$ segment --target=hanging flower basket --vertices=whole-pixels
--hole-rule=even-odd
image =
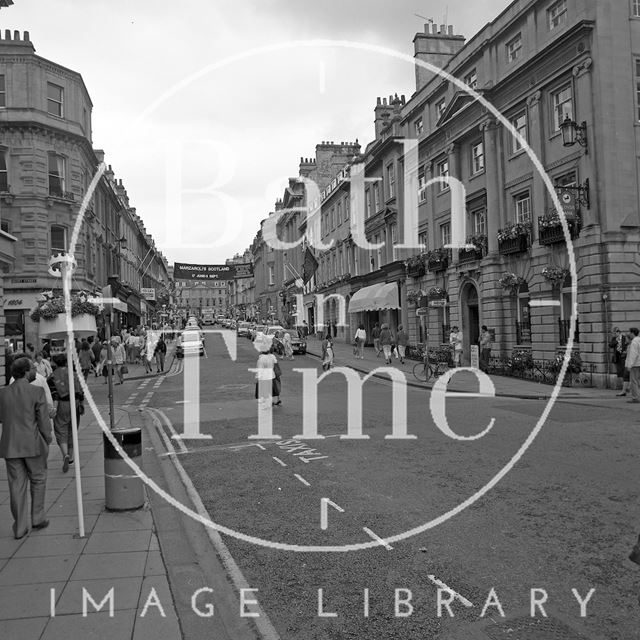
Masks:
[[[52,292],[47,292],[42,295],[37,307],[29,314],[32,320],[39,323],[39,332],[42,337],[57,338],[64,338],[67,334],[67,326],[64,296],[54,296]],[[71,313],[74,332],[77,337],[86,337],[97,334],[96,317],[100,312],[99,307],[88,300],[86,293],[82,292],[71,296]]]
[[[428,297],[430,300],[441,299],[446,299],[448,295],[446,290],[440,287],[434,287],[428,291]]]
[[[516,293],[520,287],[522,285],[526,283],[525,279],[519,276],[514,273],[505,273],[498,281],[501,287],[508,290],[512,295]]]
[[[407,271],[407,275],[410,277],[422,277],[425,273],[425,268],[424,259],[422,255],[418,255],[410,258],[405,261],[405,267]]]
[[[407,301],[413,305],[417,305],[418,302],[423,295],[422,291],[418,290],[407,291],[406,297]]]
[[[567,268],[563,268],[552,266],[548,266],[543,269],[542,274],[545,279],[550,282],[555,286],[557,286],[563,282],[569,274],[569,270]]]

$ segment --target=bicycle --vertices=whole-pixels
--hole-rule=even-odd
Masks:
[[[426,382],[433,378],[434,380],[445,373],[449,370],[449,363],[429,354],[428,361],[427,358],[421,363],[416,364],[413,369],[413,374],[415,378],[421,382]]]

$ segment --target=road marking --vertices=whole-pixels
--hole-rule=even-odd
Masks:
[[[300,475],[298,474],[294,474],[295,477],[301,482],[307,486],[311,486],[309,482]]]
[[[256,443],[248,443],[250,444],[236,445],[228,447],[229,449],[234,450],[255,446],[262,450],[266,450],[265,447],[260,444]]]
[[[187,453],[188,449],[184,443],[183,440],[177,437],[177,434],[171,422],[165,414],[161,410],[154,408],[147,408],[147,411],[149,411],[159,415],[165,425],[172,435],[172,439],[176,439],[178,443],[181,453]]]
[[[328,527],[328,505],[330,505],[338,511],[343,513],[344,509],[338,505],[327,498],[322,497],[321,502],[321,529],[325,531]]]
[[[439,587],[448,591],[454,595],[454,597],[458,598],[463,605],[467,607],[473,607],[472,603],[461,595],[449,587],[444,583],[438,579],[433,575],[428,575],[428,577],[432,583]]]
[[[388,550],[392,550],[393,548],[392,546],[387,543],[370,529],[366,527],[363,527],[363,530],[371,537],[376,540]]]
[[[282,466],[285,467],[289,466],[288,465],[282,461],[282,460],[275,456],[272,456],[274,460]]]

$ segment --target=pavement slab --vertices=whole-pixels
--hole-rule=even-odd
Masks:
[[[71,580],[84,580],[102,578],[114,578],[139,576],[143,575],[147,553],[143,551],[138,552],[108,553],[85,555],[81,556],[78,561],[77,565],[71,576]]]
[[[44,617],[50,615],[50,590],[54,589],[59,594],[65,586],[65,581],[45,582],[19,585],[15,584],[0,586],[0,620],[24,618]]]
[[[0,620],[0,637],[4,640],[30,640],[33,638],[41,638],[41,635],[47,624],[50,618],[44,617],[38,617],[40,618],[4,620]]]
[[[31,535],[24,539],[24,543],[15,551],[14,557],[18,558],[29,557],[46,557],[64,555],[73,555],[82,553],[87,543],[87,538],[79,538],[69,534],[59,534],[57,535],[39,536]]]
[[[49,557],[44,562],[41,557],[13,558],[9,560],[0,573],[0,586],[6,585],[35,584],[46,582],[66,581],[74,569],[78,556],[70,555],[60,555],[53,557]]]
[[[38,640],[68,640],[72,639],[93,640],[104,640],[108,638],[122,640],[129,638],[135,619],[135,611],[131,610],[117,611],[113,618],[108,613],[100,612],[89,614],[85,617],[79,614],[57,616],[49,621],[44,632]],[[28,638],[37,636],[24,636]]]
[[[94,554],[120,552],[124,552],[147,551],[150,543],[151,533],[149,530],[135,530],[133,531],[122,531],[100,532],[94,531],[85,549],[85,554]]]
[[[114,610],[119,611],[137,608],[138,601],[143,580],[143,577],[136,576],[127,578],[116,578],[101,580],[88,580],[70,581],[64,586],[64,590],[58,593],[58,600],[56,604],[56,615],[77,614],[83,613],[83,588],[90,595],[93,601],[99,605],[112,588],[113,590],[113,604]],[[87,615],[94,615],[96,607],[87,599]],[[109,606],[107,602],[103,611],[107,611]]]

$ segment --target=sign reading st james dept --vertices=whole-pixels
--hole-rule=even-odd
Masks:
[[[224,265],[205,265],[181,263],[174,263],[174,279],[178,280],[234,280],[237,278],[252,277],[252,264]]]

